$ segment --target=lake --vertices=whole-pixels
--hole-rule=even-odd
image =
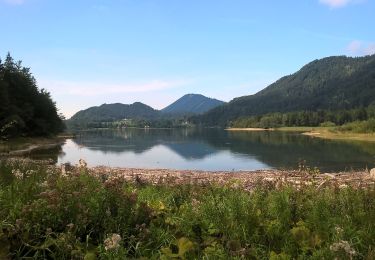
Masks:
[[[322,171],[328,172],[345,170],[370,168],[375,166],[375,143],[365,142],[353,142],[326,140],[302,135],[296,132],[267,131],[263,132],[232,132],[221,129],[123,129],[119,130],[94,130],[78,132],[76,138],[66,140],[65,144],[58,149],[41,152],[33,155],[39,157],[48,154],[59,164],[69,162],[75,165],[81,157],[91,166],[101,165],[115,167],[156,168],[212,170],[252,170],[277,168],[288,169],[297,169],[299,161],[304,160],[308,166],[317,167]]]

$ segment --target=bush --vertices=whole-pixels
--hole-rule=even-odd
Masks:
[[[336,126],[336,124],[330,121],[326,121],[322,123],[321,122],[320,127],[332,127]]]
[[[373,118],[366,121],[357,121],[345,124],[342,126],[336,128],[335,130],[343,132],[363,133],[375,133],[375,119]]]

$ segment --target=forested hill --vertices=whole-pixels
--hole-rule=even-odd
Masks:
[[[187,115],[203,113],[211,109],[224,103],[224,102],[197,94],[187,94],[162,110],[156,110],[151,107],[139,102],[136,102],[132,104],[124,104],[120,103],[110,104],[105,104],[88,108],[80,111],[73,115],[67,122],[69,126],[81,126],[90,125],[91,123],[112,122],[125,119],[153,121],[160,121],[171,120],[185,117]]]
[[[209,98],[200,94],[187,94],[182,97],[173,103],[161,110],[161,112],[165,113],[174,114],[200,114],[208,111],[216,107],[224,104],[224,102],[216,99]]]
[[[136,102],[132,104],[123,104],[119,103],[109,104],[104,104],[100,106],[91,107],[87,109],[77,112],[69,121],[73,123],[76,122],[82,123],[87,122],[110,122],[118,120],[127,119],[152,119],[158,117],[159,111],[155,110],[152,108],[140,102]]]
[[[375,55],[354,58],[342,56],[329,57],[311,62],[292,75],[285,76],[261,91],[253,95],[245,96],[234,99],[225,105],[216,108],[201,116],[195,117],[193,121],[209,125],[226,125],[230,121],[243,116],[259,115],[276,112],[305,111],[330,110],[335,110],[350,109],[360,107],[366,107],[375,100]]]
[[[63,130],[64,126],[62,119],[59,115],[55,104],[47,91],[38,89],[36,82],[29,69],[22,66],[21,62],[15,62],[9,53],[4,62],[0,61],[0,138],[5,138],[19,136],[43,136],[55,134]]]

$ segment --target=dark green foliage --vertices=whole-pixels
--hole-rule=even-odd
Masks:
[[[283,77],[263,90],[253,95],[240,97],[233,100],[227,104],[216,108],[201,116],[193,118],[194,122],[212,126],[215,125],[226,125],[239,117],[260,115],[278,112],[282,113],[294,111],[343,110],[369,106],[375,99],[375,55],[370,56],[353,58],[343,56],[326,58],[309,63],[297,72],[291,75]]]
[[[333,130],[343,132],[362,133],[375,133],[375,118],[373,118],[366,121],[357,121],[345,124],[342,126],[338,127]]]
[[[4,138],[19,136],[44,136],[58,133],[63,130],[64,126],[62,119],[57,110],[56,105],[52,100],[49,93],[43,89],[39,90],[35,79],[30,72],[29,68],[26,68],[21,65],[21,61],[15,63],[12,57],[8,54],[4,63],[0,63],[0,137]]]
[[[234,127],[245,128],[249,127],[268,128],[303,126],[329,126],[342,125],[350,122],[368,120],[366,119],[375,118],[374,110],[374,106],[372,105],[367,108],[360,108],[348,110],[343,110],[331,111],[327,110],[309,111],[303,111],[284,113],[273,113],[262,115],[246,117],[242,117],[232,122],[231,126]]]
[[[153,118],[158,117],[158,111],[140,102],[137,102],[129,105],[120,103],[110,104],[104,104],[100,106],[96,107],[91,107],[87,109],[78,112],[70,118],[71,123],[87,123],[108,122],[112,122],[117,120],[128,119],[149,119]]]
[[[81,129],[102,128],[125,128],[129,127],[142,128],[177,128],[186,127],[190,126],[187,120],[187,116],[180,115],[175,117],[164,117],[156,116],[156,118],[148,119],[134,118],[130,119],[126,119],[111,121],[90,121],[90,119],[86,119],[89,121],[78,119],[71,119],[66,121],[68,128],[75,130]]]
[[[187,94],[182,97],[173,103],[161,110],[161,112],[169,114],[200,114],[208,111],[216,107],[224,104],[224,102],[216,99],[209,98],[199,94]]]

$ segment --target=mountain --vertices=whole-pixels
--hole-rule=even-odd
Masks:
[[[168,114],[200,114],[208,111],[214,108],[224,104],[225,102],[215,99],[209,98],[199,94],[187,94],[182,97],[160,111],[163,113]]]
[[[109,104],[103,104],[100,106],[91,107],[87,109],[80,111],[73,115],[69,121],[74,122],[109,122],[124,119],[149,119],[158,117],[159,111],[155,110],[151,107],[139,102],[136,102],[132,104],[123,104],[119,103]]]
[[[193,117],[193,121],[209,125],[226,125],[230,121],[243,116],[261,115],[268,113],[277,112],[330,110],[334,110],[349,109],[369,106],[375,99],[375,55],[360,57],[355,58],[343,56],[337,56],[325,58],[311,62],[303,67],[297,73],[283,77],[261,91],[253,95],[236,98],[224,105],[213,109],[201,116]]]
[[[146,124],[141,120],[148,120],[147,124],[151,124],[155,127],[169,127],[173,122],[182,118],[182,116],[203,113],[215,107],[225,103],[215,99],[208,98],[202,95],[194,94],[188,94],[179,99],[161,111],[153,109],[153,108],[142,103],[138,102],[129,105],[120,103],[110,104],[104,104],[100,106],[96,106],[80,111],[73,115],[70,119],[66,121],[68,127],[79,126],[89,127],[97,124],[95,123],[111,122],[123,119],[131,119],[140,120],[139,124],[142,125]]]

